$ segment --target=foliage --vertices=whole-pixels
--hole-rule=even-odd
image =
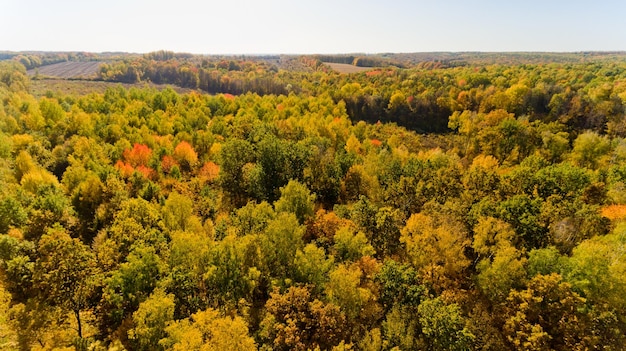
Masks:
[[[275,208],[277,212],[288,212],[293,213],[302,225],[305,221],[305,220],[313,215],[314,207],[315,195],[311,194],[304,184],[291,180],[285,187],[281,188],[281,196],[275,204]]]
[[[352,350],[527,350],[625,349],[626,280],[624,207],[626,203],[626,65],[623,54],[503,54],[458,53],[315,56],[215,57],[161,51],[144,55],[8,53],[0,69],[0,349],[253,350]],[[85,94],[59,89],[34,94],[25,70],[58,61],[105,60],[97,75],[108,88]],[[382,65],[352,74],[334,73],[322,60],[361,66]],[[140,86],[147,82],[178,85],[178,89]],[[112,86],[110,82],[138,82],[142,84]]]
[[[153,294],[140,304],[137,310],[133,314],[134,327],[128,333],[129,339],[135,345],[133,348],[139,350],[160,350],[160,341],[165,335],[165,330],[167,323],[173,319],[174,309],[174,300],[172,295],[166,295],[160,290],[156,290]]]
[[[216,351],[220,350],[229,351],[248,351],[257,350],[254,340],[249,334],[245,321],[239,316],[220,316],[219,312],[212,309],[196,312],[191,318],[177,321],[166,327],[167,337],[160,340],[159,343],[169,350],[181,351],[186,350],[209,351]]]
[[[310,292],[305,288],[291,287],[283,294],[274,291],[266,304],[267,314],[261,323],[263,337],[275,350],[304,350],[318,347],[326,349],[339,343],[344,333],[345,316],[336,305],[330,303],[326,304],[316,299],[312,299]]]

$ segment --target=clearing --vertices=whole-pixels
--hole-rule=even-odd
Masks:
[[[363,67],[355,66],[350,64],[334,63],[329,63],[325,62],[324,64],[328,66],[334,70],[340,73],[350,74],[351,73],[357,73],[365,71],[374,69],[374,67]]]
[[[75,79],[79,78],[86,79],[95,77],[99,69],[99,67],[103,62],[99,61],[83,62],[77,62],[69,61],[43,66],[29,70],[27,72],[30,76],[34,76],[38,74],[45,77],[51,77],[67,79]]]
[[[85,95],[92,93],[104,93],[107,88],[113,88],[120,86],[128,89],[132,87],[141,88],[151,87],[161,91],[168,86],[180,94],[189,93],[193,89],[181,88],[173,85],[144,83],[131,84],[112,82],[81,80],[47,79],[34,80],[30,81],[30,93],[37,97],[45,96],[50,92],[59,93],[63,95],[74,95],[78,96]]]

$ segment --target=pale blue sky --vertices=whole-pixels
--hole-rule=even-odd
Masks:
[[[115,0],[101,1],[79,0],[0,0],[0,50],[90,51],[95,52],[111,51],[146,52],[163,49],[184,52],[211,54],[318,53],[457,51],[545,51],[626,50],[626,1],[541,0],[514,1],[500,0],[388,1],[374,0],[327,0],[307,1],[263,0],[198,1],[192,0]]]

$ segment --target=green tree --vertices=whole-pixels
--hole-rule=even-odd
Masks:
[[[500,302],[506,298],[512,288],[518,288],[524,285],[526,279],[526,275],[525,265],[526,261],[521,252],[512,246],[504,246],[496,250],[492,259],[484,259],[476,266],[479,273],[476,278],[479,287],[483,293],[493,301]]]
[[[611,149],[610,140],[605,136],[601,136],[594,132],[589,131],[581,134],[574,140],[572,153],[571,153],[570,157],[575,163],[581,167],[586,167],[591,169],[595,169],[606,160],[604,159]]]
[[[234,205],[236,206],[245,204],[246,195],[243,169],[246,164],[254,160],[254,154],[252,145],[248,141],[237,139],[233,139],[223,144],[220,150],[220,182],[223,188],[231,197]]]
[[[48,125],[52,125],[65,118],[65,112],[61,106],[60,106],[56,100],[46,98],[42,98],[39,103],[39,108],[43,117],[46,121]]]
[[[187,317],[196,311],[205,308],[208,304],[208,295],[207,288],[204,283],[205,275],[210,266],[210,252],[212,243],[207,236],[198,233],[182,232],[178,231],[173,233],[169,245],[169,253],[168,262],[170,269],[169,273],[167,291],[173,294],[175,299],[175,316],[177,319]]]
[[[380,296],[380,300],[384,307],[388,309],[396,305],[402,305],[416,308],[428,294],[427,288],[422,284],[416,271],[408,265],[399,263],[393,260],[386,260],[376,277],[376,281],[379,282]]]
[[[376,230],[371,235],[370,240],[374,249],[378,253],[378,257],[387,257],[396,253],[397,253],[400,247],[400,228],[402,221],[402,216],[399,210],[388,207],[380,207],[376,214]]]
[[[364,256],[372,256],[375,254],[375,250],[371,245],[362,231],[357,231],[354,227],[347,225],[338,229],[335,234],[333,240],[335,244],[334,249],[337,257],[343,261],[355,261]]]
[[[28,211],[28,220],[23,237],[29,240],[38,240],[46,231],[57,223],[68,227],[75,220],[70,202],[63,192],[61,188],[53,185],[46,185],[38,188],[34,199],[30,204]]]
[[[520,243],[527,249],[538,248],[543,247],[549,243],[548,230],[540,215],[542,203],[540,199],[534,199],[526,195],[515,195],[498,204],[497,213],[497,217],[508,223],[512,226],[522,242]]]
[[[136,311],[132,315],[134,327],[128,331],[128,337],[135,347],[136,350],[164,350],[159,342],[166,336],[166,326],[173,320],[175,304],[173,295],[169,294],[165,294],[162,290],[156,289],[146,300],[141,303]]]
[[[251,201],[244,206],[238,209],[232,218],[233,226],[235,226],[238,237],[251,234],[259,234],[265,231],[268,224],[276,215],[272,206],[266,202],[257,203]]]
[[[146,300],[157,286],[159,280],[163,278],[167,270],[165,263],[156,253],[154,247],[135,246],[127,257],[125,262],[119,265],[118,269],[112,272],[104,281],[103,294],[98,307],[99,326],[102,332],[109,334],[121,327],[119,331],[125,333],[129,325],[121,323],[134,313],[142,302]]]
[[[383,332],[383,345],[386,346],[392,350],[396,349],[403,350],[418,350],[419,346],[417,336],[418,338],[419,328],[416,313],[411,309],[405,308],[401,306],[394,306],[386,315],[384,320],[381,324]]]
[[[435,351],[442,350],[470,350],[475,337],[466,327],[466,322],[462,314],[461,308],[456,304],[446,304],[441,298],[425,299],[418,307],[419,323],[421,327],[421,332],[423,336],[426,349]]]
[[[191,199],[176,192],[172,192],[166,201],[163,210],[163,217],[166,227],[171,230],[180,230],[184,231],[188,229],[190,217],[193,215],[193,204]]]
[[[35,296],[37,292],[33,288],[34,260],[36,252],[34,243],[29,241],[18,239],[8,235],[0,235],[0,271],[2,274],[2,280],[3,286],[11,295],[14,302],[19,302],[24,303],[30,298]]]
[[[291,213],[279,213],[275,219],[269,222],[264,234],[261,239],[261,256],[273,277],[283,279],[293,277],[295,267],[294,263],[296,252],[304,247],[303,239],[304,231],[304,227],[299,224],[295,216]]]
[[[308,158],[308,152],[301,143],[295,143],[285,140],[277,138],[270,134],[258,143],[257,152],[258,154],[257,159],[258,163],[262,169],[261,181],[266,199],[271,202],[276,201],[280,195],[279,189],[288,184],[289,180],[302,180],[304,167]]]
[[[293,213],[302,225],[305,221],[305,220],[313,216],[314,212],[314,207],[315,195],[310,193],[309,189],[304,185],[292,179],[286,186],[280,189],[281,197],[275,202],[274,206],[277,212],[286,212]]]
[[[319,141],[315,140],[316,143],[310,147],[312,151],[309,158],[307,166],[304,171],[305,182],[312,192],[316,194],[318,200],[329,207],[335,204],[340,194],[341,180],[343,175],[341,167],[337,158],[339,157],[333,148],[328,146],[329,140],[325,139]],[[313,139],[310,143],[314,143]]]
[[[307,284],[311,284],[313,288],[319,292],[324,286],[327,280],[328,273],[334,265],[334,256],[327,257],[323,248],[319,248],[313,243],[309,243],[301,250],[297,250],[294,263],[295,267],[295,275],[296,281]]]
[[[528,254],[528,258],[527,271],[530,278],[540,274],[543,275],[549,275],[553,273],[560,273],[563,267],[563,258],[557,249],[553,245],[545,248],[531,250]]]
[[[236,303],[243,299],[249,299],[258,282],[261,272],[253,264],[258,264],[260,260],[258,256],[259,245],[254,237],[250,236],[240,238],[230,234],[211,248],[209,254],[209,263],[203,276],[203,284],[208,290],[208,297],[216,307]],[[272,264],[289,264],[285,261],[278,263],[273,260]],[[285,247],[277,245],[277,250]],[[295,249],[290,255],[295,254]],[[289,259],[281,256],[285,260]],[[269,266],[279,269],[279,267]]]
[[[8,230],[12,227],[20,227],[28,221],[27,213],[22,205],[14,196],[10,196],[0,198],[0,233],[6,234]]]
[[[626,246],[623,239],[626,232],[626,227],[622,222],[611,234],[586,240],[575,247],[569,259],[565,260],[561,270],[566,281],[572,285],[572,289],[584,297],[600,305],[604,304],[619,310],[626,308],[626,302],[623,297],[623,292],[626,288],[626,280],[622,272],[626,269],[626,261],[621,254]]]
[[[359,316],[361,312],[368,303],[373,303],[373,297],[371,291],[360,286],[362,271],[356,265],[348,266],[341,264],[329,273],[329,281],[326,287],[325,292],[330,302],[340,307],[349,321],[353,321]]]
[[[34,275],[35,285],[39,290],[43,300],[50,304],[73,312],[77,322],[77,330],[79,339],[83,337],[83,324],[81,320],[81,312],[87,310],[91,307],[92,298],[99,284],[99,272],[94,255],[89,248],[76,239],[71,238],[67,232],[61,227],[54,227],[40,239],[38,249],[38,258],[35,263],[35,271]]]
[[[127,200],[121,201],[119,210],[114,215],[113,223],[107,228],[99,233],[94,242],[94,248],[98,257],[100,264],[107,270],[115,269],[129,254],[132,250],[134,246],[146,246],[151,247],[157,251],[165,250],[167,238],[164,233],[164,229],[161,214],[157,206],[143,199],[132,198]]]

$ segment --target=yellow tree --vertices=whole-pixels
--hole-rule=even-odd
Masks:
[[[63,228],[57,225],[40,238],[38,251],[40,256],[35,263],[35,271],[34,278],[37,288],[41,293],[42,299],[52,305],[60,306],[72,312],[76,318],[78,337],[82,339],[82,329],[81,312],[90,308],[90,299],[95,292],[98,275],[95,256],[88,247],[75,238],[71,238]]]
[[[464,253],[465,249],[470,243],[463,225],[453,218],[440,214],[434,215],[420,213],[411,215],[402,231],[400,241],[406,245],[406,250],[409,261],[416,267],[425,280],[429,280],[435,287],[444,288],[461,275],[462,271],[468,267],[470,262]]]
[[[165,330],[168,323],[173,320],[175,304],[173,295],[164,293],[161,289],[156,289],[145,301],[140,304],[137,310],[133,314],[134,329],[129,330],[128,334],[129,338],[136,350],[164,350],[158,342],[166,335]]]
[[[198,156],[196,152],[192,146],[186,141],[182,141],[175,147],[173,155],[174,159],[180,164],[183,170],[188,171],[194,166],[195,166],[198,160]]]
[[[518,291],[513,290],[508,296],[505,305],[506,320],[503,327],[504,334],[515,350],[577,350],[588,349],[590,345],[585,345],[587,341],[585,337],[590,327],[589,322],[584,314],[585,299],[573,291],[570,284],[563,282],[560,275],[556,274],[538,275],[530,281],[526,290]]]
[[[249,334],[248,328],[242,317],[236,315],[233,317],[220,315],[218,311],[210,309],[196,313],[189,318],[174,322],[164,329],[168,335],[159,342],[160,346],[168,350],[177,351],[250,351],[257,350],[254,340]]]
[[[312,297],[310,291],[304,287],[291,287],[281,295],[277,290],[270,294],[270,298],[265,305],[267,313],[261,324],[260,336],[269,342],[272,350],[296,350],[301,351],[315,349],[329,349],[340,342],[345,337],[345,325],[346,319],[340,308],[332,303],[324,303]]]

